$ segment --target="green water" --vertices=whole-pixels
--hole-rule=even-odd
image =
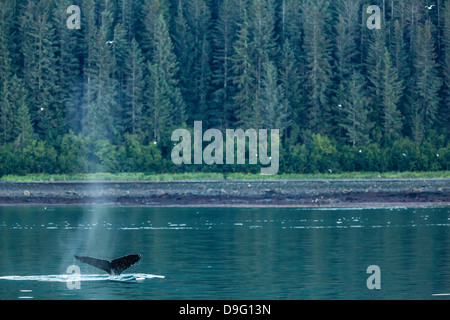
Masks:
[[[445,299],[450,297],[432,295],[450,293],[450,208],[333,209],[217,208],[148,208],[87,206],[81,207],[0,207],[0,299]],[[124,273],[132,277],[144,274],[150,277],[137,281],[112,281],[102,271],[75,261],[73,254],[112,259],[131,253],[141,253],[142,260]],[[83,277],[79,289],[69,288],[67,268],[72,265],[79,265]],[[381,289],[369,290],[366,283],[371,274],[365,272],[370,265],[379,265]]]

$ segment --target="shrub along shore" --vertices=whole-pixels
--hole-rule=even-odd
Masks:
[[[0,180],[6,181],[25,182],[43,182],[66,181],[127,181],[131,182],[138,181],[169,181],[192,180],[299,180],[332,179],[441,179],[450,178],[450,171],[438,171],[434,172],[388,172],[384,173],[376,172],[354,172],[332,173],[302,174],[291,174],[267,175],[244,173],[207,173],[207,172],[167,174],[154,174],[138,172],[132,173],[103,173],[81,174],[30,174],[21,176],[19,175],[9,175],[3,176]]]

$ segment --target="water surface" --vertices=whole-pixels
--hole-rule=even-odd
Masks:
[[[258,208],[166,208],[83,206],[53,207],[0,207],[0,299],[445,299],[450,291],[450,213],[449,208],[316,209]],[[102,271],[75,261],[73,254],[109,259],[132,253],[140,253],[143,258],[138,264],[124,272],[126,281],[114,281]],[[378,265],[381,271],[381,290],[368,290],[366,283],[369,276],[366,272],[369,265]],[[78,265],[81,270],[80,289],[68,289],[74,275],[66,273],[70,265]]]

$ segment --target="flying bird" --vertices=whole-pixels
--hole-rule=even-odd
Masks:
[[[114,41],[108,41],[105,43],[109,45],[114,44]]]
[[[430,6],[426,5],[425,4],[425,8],[428,8],[426,9],[430,10],[436,5],[428,5]]]

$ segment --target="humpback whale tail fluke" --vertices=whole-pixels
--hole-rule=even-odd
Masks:
[[[75,256],[76,259],[82,262],[90,265],[100,269],[106,272],[111,275],[119,275],[125,270],[129,268],[136,263],[141,259],[141,254],[132,254],[134,255],[129,255],[118,258],[111,261],[105,260],[89,257],[85,257]]]

